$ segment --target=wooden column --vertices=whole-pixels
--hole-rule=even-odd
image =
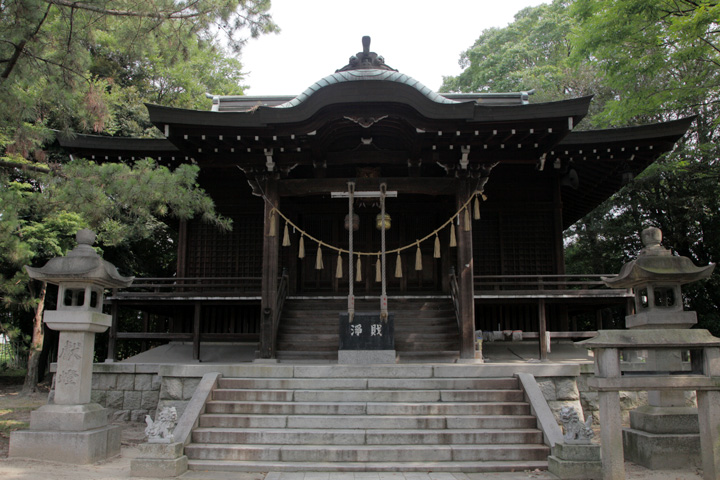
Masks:
[[[107,353],[106,360],[110,362],[114,362],[116,358],[116,352],[117,336],[119,316],[118,315],[118,305],[117,301],[111,301],[111,325],[109,330],[108,343],[108,349]]]
[[[200,333],[201,307],[201,303],[195,303],[194,307],[193,328],[193,360],[200,361]]]
[[[279,227],[279,216],[275,213],[275,236],[270,236],[270,225],[272,209],[279,206],[279,197],[276,179],[267,179],[264,191],[266,198],[264,209],[263,258],[261,296],[262,294],[261,307],[260,358],[275,358],[275,343],[273,325],[274,310],[277,303],[279,253],[279,240],[282,233]]]
[[[176,268],[178,277],[182,278],[186,276],[187,258],[187,221],[181,220],[178,227],[178,236],[177,259],[177,263]]]
[[[546,309],[546,304],[545,299],[539,299],[538,302],[539,333],[539,359],[542,361],[547,361],[548,343],[547,332]]]
[[[468,232],[465,227],[465,213],[460,212],[460,225],[456,227],[457,245],[457,276],[459,291],[460,330],[460,359],[470,359],[475,357],[474,342],[474,336],[475,326],[473,264],[472,233],[472,219]],[[457,209],[461,207],[474,194],[467,181],[460,183],[456,196]]]

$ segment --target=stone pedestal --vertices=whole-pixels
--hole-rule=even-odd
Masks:
[[[351,323],[347,313],[341,313],[339,319],[339,336],[340,340],[338,354],[338,364],[379,364],[396,363],[396,351],[394,347],[394,314],[390,313],[387,319],[382,320],[379,312],[356,312]]]
[[[92,464],[119,455],[120,451],[121,429],[117,426],[107,426],[77,432],[53,430],[24,430],[12,432],[10,441],[9,456],[39,459],[74,464]]]
[[[598,480],[602,479],[602,466],[600,458],[600,445],[594,444],[568,444],[558,443],[552,448],[552,452],[548,459],[548,471],[561,479],[577,479]]]
[[[677,469],[691,467],[701,467],[702,461],[697,409],[689,407],[669,407],[645,406],[630,412],[630,428],[623,430],[623,443],[626,459],[652,470],[667,469]]]
[[[139,445],[140,456],[131,460],[131,475],[137,477],[165,478],[178,476],[187,471],[188,463],[188,458],[183,454],[184,448],[183,444],[179,442],[173,443],[146,443]]]

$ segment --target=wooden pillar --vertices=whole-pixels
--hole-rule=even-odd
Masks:
[[[265,191],[266,201],[264,205],[263,262],[262,268],[261,307],[260,358],[275,358],[275,343],[273,325],[274,310],[277,303],[279,253],[279,240],[281,233],[279,226],[279,216],[275,213],[275,235],[270,237],[271,227],[272,209],[279,206],[279,197],[276,179],[268,179],[265,183]]]
[[[472,234],[472,221],[470,222],[469,231],[466,231],[464,212],[460,212],[460,225],[456,227],[457,245],[457,276],[459,291],[460,330],[460,359],[470,359],[475,357],[474,344],[475,318],[474,305],[474,294]],[[467,181],[460,183],[456,196],[457,209],[461,207],[474,194]]]
[[[542,361],[547,361],[548,343],[547,329],[546,312],[546,304],[545,299],[539,299],[538,302],[539,333],[539,359]]]
[[[111,301],[111,325],[109,330],[108,343],[108,348],[107,353],[106,360],[113,363],[116,359],[116,351],[118,324],[119,319],[118,310],[118,305],[117,301]]]
[[[181,220],[178,227],[178,236],[177,259],[176,269],[178,278],[186,277],[187,257],[187,221]]]
[[[201,307],[201,303],[195,303],[194,307],[193,328],[193,360],[200,361],[200,333]]]

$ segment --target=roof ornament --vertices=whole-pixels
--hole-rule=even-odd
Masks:
[[[363,51],[351,56],[349,60],[349,64],[335,71],[337,72],[353,70],[371,69],[382,70],[397,71],[397,70],[385,64],[384,58],[376,53],[369,50],[370,48],[371,36],[362,36]]]

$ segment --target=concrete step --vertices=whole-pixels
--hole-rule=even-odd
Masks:
[[[547,470],[547,461],[528,461],[524,460],[514,461],[460,462],[318,462],[242,461],[206,460],[192,460],[188,462],[189,469],[195,471],[248,472],[266,472],[270,471],[285,472],[425,472],[433,471],[438,472],[464,472],[469,473],[476,472],[480,473],[491,472],[518,472],[536,470]]]
[[[523,400],[523,392],[519,390],[378,390],[270,390],[244,389],[216,389],[213,393],[213,400],[228,401],[313,402],[519,402]]]
[[[381,390],[385,389],[426,390],[436,389],[447,390],[480,390],[484,389],[499,390],[518,390],[518,379],[507,377],[499,377],[497,378],[417,378],[413,379],[395,378],[247,378],[220,378],[217,386],[222,389],[296,389],[300,390],[319,389],[347,390],[356,389],[362,389]]]
[[[195,460],[261,461],[304,462],[419,462],[484,461],[516,461],[521,460],[544,461],[549,452],[549,447],[538,445],[439,445],[435,446],[417,445],[385,445],[381,446],[367,445],[351,445],[347,446],[335,445],[222,445],[197,443],[187,446],[186,453]]]
[[[457,429],[467,428],[482,429],[531,429],[536,427],[536,419],[532,416],[509,415],[481,416],[435,416],[385,415],[381,416],[359,415],[266,415],[252,414],[248,415],[236,414],[205,414],[200,417],[199,426],[206,428],[218,427],[223,428],[294,428],[305,429],[312,428],[319,429],[324,428],[333,429],[348,428],[371,429],[442,429],[446,428]]]
[[[212,401],[205,406],[208,413],[245,414],[304,415],[358,415],[362,414],[377,415],[412,415],[416,416],[431,415],[530,415],[529,405],[522,402],[460,403],[402,403],[380,402],[327,402],[323,403],[313,402],[252,402]]]
[[[482,429],[405,430],[359,429],[289,429],[285,428],[273,429],[215,428],[196,428],[192,434],[192,443],[233,444],[311,445],[438,445],[459,444],[466,445],[489,444],[537,444],[542,442],[542,433],[536,429],[516,429],[512,430]]]

